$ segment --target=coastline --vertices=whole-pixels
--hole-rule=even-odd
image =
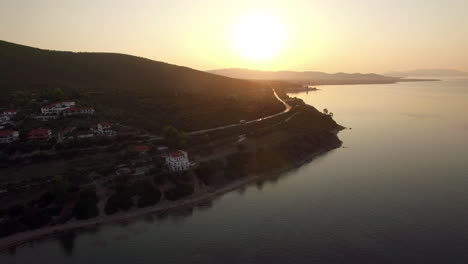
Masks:
[[[212,201],[225,194],[246,186],[259,180],[267,180],[270,178],[292,170],[312,161],[316,158],[328,152],[341,146],[341,140],[339,144],[331,145],[326,147],[322,147],[311,153],[304,158],[294,163],[290,166],[279,170],[269,175],[250,175],[242,179],[237,180],[215,189],[206,188],[190,197],[174,202],[165,200],[152,207],[137,209],[127,212],[118,213],[111,215],[105,215],[86,220],[72,220],[72,222],[55,226],[49,226],[29,231],[19,233],[6,237],[0,239],[0,253],[9,249],[17,247],[32,241],[52,236],[54,236],[74,230],[90,228],[103,224],[109,224],[133,220],[149,214],[161,213],[189,206],[195,206],[208,201]],[[336,135],[344,128],[341,127],[329,132]]]

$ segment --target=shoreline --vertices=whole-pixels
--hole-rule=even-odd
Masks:
[[[300,167],[329,152],[340,147],[342,143],[326,147],[322,147],[311,153],[301,160],[292,163],[292,165],[267,175],[254,174],[250,175],[245,178],[234,181],[228,184],[212,190],[206,188],[198,194],[195,194],[190,197],[177,201],[173,202],[165,200],[156,205],[150,207],[137,209],[127,212],[117,213],[113,215],[105,215],[86,220],[73,220],[71,222],[55,226],[48,226],[34,230],[19,233],[6,237],[0,239],[0,253],[9,249],[18,247],[32,241],[54,236],[71,231],[95,227],[99,225],[115,223],[135,220],[149,214],[161,213],[189,206],[194,206],[208,201],[212,201],[219,197],[230,192],[246,186],[259,180],[268,180],[268,178],[274,177]],[[337,135],[343,128],[338,128],[330,133]]]

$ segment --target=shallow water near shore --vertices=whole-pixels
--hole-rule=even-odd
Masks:
[[[225,195],[206,205],[192,210],[181,210],[166,216],[148,216],[126,224],[103,225],[93,230],[81,231],[55,238],[48,238],[21,246],[15,250],[0,255],[0,263],[155,263],[468,263],[468,80],[451,79],[440,82],[422,82],[376,85],[324,86],[318,91],[293,94],[320,110],[326,108],[333,112],[335,121],[349,128],[339,133],[343,146],[273,181],[252,185]]]

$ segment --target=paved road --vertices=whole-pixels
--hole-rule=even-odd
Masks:
[[[273,92],[276,98],[285,106],[285,110],[279,113],[249,121],[242,123],[237,123],[229,125],[223,126],[207,129],[195,131],[187,133],[189,135],[197,135],[210,132],[231,128],[253,123],[258,122],[276,117],[284,114],[289,112],[292,108],[292,107],[279,97],[274,89],[273,88]]]
[[[197,135],[215,131],[231,128],[253,123],[258,122],[276,117],[284,114],[289,112],[292,108],[292,107],[279,97],[274,89],[273,88],[273,92],[276,98],[285,106],[285,110],[279,113],[249,121],[242,123],[235,123],[230,125],[220,126],[218,127],[201,130],[189,132],[186,134],[191,135]],[[147,135],[151,137],[151,140],[163,140],[163,136]]]

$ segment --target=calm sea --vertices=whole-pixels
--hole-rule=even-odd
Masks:
[[[468,81],[452,79],[439,82],[406,83],[383,85],[323,86],[320,91],[290,95],[300,98],[321,110],[326,108],[333,112],[335,120],[349,128],[338,135],[344,143],[342,148],[333,151],[274,181],[248,187],[221,197],[208,206],[162,218],[147,217],[126,225],[108,225],[92,231],[34,242],[0,256],[0,263],[100,263],[289,263],[468,263]]]

